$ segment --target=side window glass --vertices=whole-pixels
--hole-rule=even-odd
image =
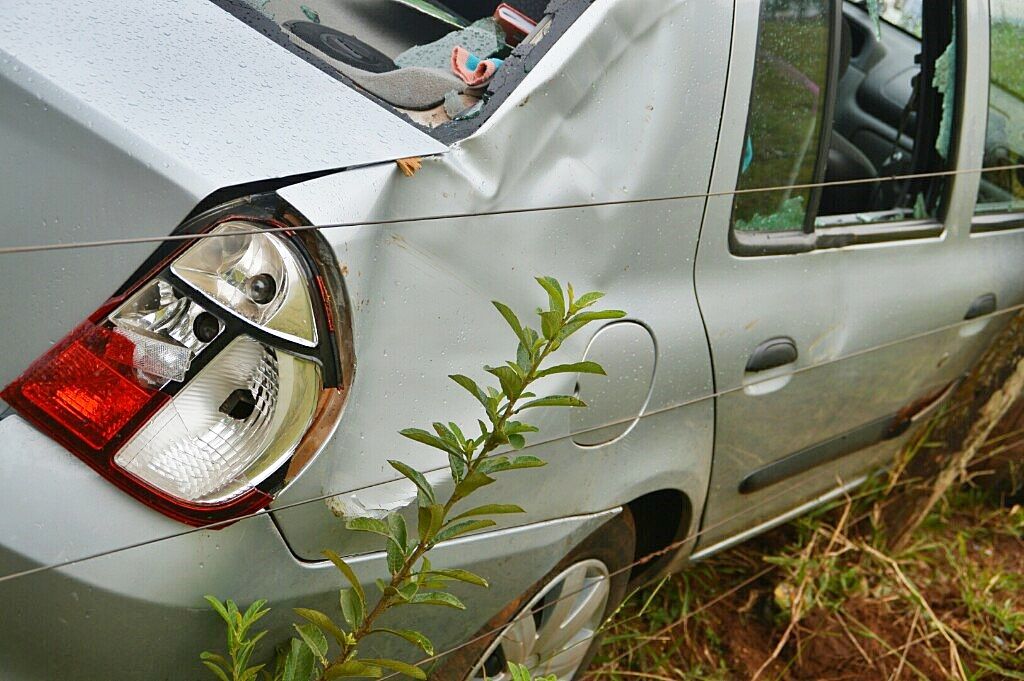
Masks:
[[[782,189],[778,191],[743,193],[743,190],[813,183],[820,141],[829,56],[829,0],[764,0],[762,5],[750,106],[737,193],[733,207],[733,227],[738,231],[770,232],[802,229],[811,196],[811,189]]]
[[[990,67],[989,106],[984,158],[984,167],[991,168],[1024,163],[1024,5],[1017,0],[991,0]],[[1024,169],[1019,168],[1011,170],[995,170],[982,173],[976,210],[977,214],[1018,213],[1024,212]]]
[[[824,187],[815,226],[819,228],[936,219],[939,215],[947,181],[942,176],[889,181],[885,177],[926,174],[949,170],[956,123],[955,113],[958,52],[956,3],[950,0],[876,0],[879,16],[873,16],[868,5],[843,4],[835,110],[824,182],[854,182]]]
[[[958,63],[957,0],[878,0],[874,3],[836,0],[762,0],[752,91],[732,218],[733,245],[750,254],[826,247],[886,236],[889,225],[903,235],[909,232],[892,224],[924,221],[914,227],[942,229],[934,222],[940,216],[947,180],[937,173],[950,169],[956,124],[956,88]],[[762,239],[758,234],[790,232]],[[749,191],[782,186],[774,191]]]

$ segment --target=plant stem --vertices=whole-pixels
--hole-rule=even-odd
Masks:
[[[431,540],[420,540],[406,559],[400,570],[393,575],[388,586],[392,592],[383,594],[369,613],[365,616],[361,625],[352,634],[353,644],[343,644],[341,654],[333,661],[332,665],[346,662],[352,658],[361,639],[368,635],[373,628],[375,620],[394,605],[395,591],[411,576],[416,564],[436,544]],[[501,445],[498,434],[504,431],[505,424],[516,413],[515,406],[520,397],[507,396],[508,401],[497,420],[492,423],[492,430],[476,456],[467,456],[467,477],[476,471],[487,456]],[[548,340],[533,359],[529,370],[522,381],[520,396],[535,379],[539,368],[554,348],[554,340]],[[458,500],[453,491],[443,506],[442,524]],[[569,314],[567,310],[558,328],[559,333],[569,318]]]

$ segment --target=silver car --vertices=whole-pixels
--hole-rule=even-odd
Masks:
[[[478,406],[445,375],[472,371],[515,350],[490,300],[528,311],[541,302],[533,274],[550,274],[606,296],[629,316],[573,337],[560,351],[566,361],[595,360],[608,374],[546,377],[544,389],[582,397],[589,409],[548,410],[526,449],[549,462],[478,492],[482,502],[517,502],[528,510],[492,528],[439,545],[434,563],[473,569],[493,585],[458,591],[469,609],[405,608],[400,625],[425,631],[444,655],[435,672],[444,678],[499,677],[507,660],[569,680],[588,663],[599,623],[633,585],[712,554],[849,490],[893,457],[913,425],[935,409],[1024,299],[1024,8],[1018,0],[890,0],[877,17],[865,3],[837,0],[581,0],[498,2],[383,0],[183,0],[143,3],[4,0],[0,45],[0,201],[0,342],[0,677],[6,680],[202,678],[198,652],[218,646],[224,634],[202,595],[271,601],[268,643],[286,639],[293,606],[335,611],[339,577],[322,550],[341,552],[368,585],[388,571],[378,543],[345,529],[343,517],[415,512],[415,489],[385,463],[400,458],[450,490],[445,461],[396,432],[443,418],[473,424]],[[408,648],[370,638],[366,651],[416,660]]]

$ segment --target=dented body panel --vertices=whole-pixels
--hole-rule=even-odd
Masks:
[[[185,528],[115,488],[0,403],[0,598],[11,614],[0,627],[0,668],[5,678],[150,679],[199,676],[198,652],[216,645],[223,630],[201,596],[271,601],[269,642],[287,638],[292,605],[337,612],[338,575],[321,554],[328,547],[347,557],[367,586],[387,571],[377,540],[344,530],[344,517],[415,512],[415,490],[386,463],[396,458],[423,472],[443,496],[452,485],[444,458],[399,436],[398,430],[442,419],[473,424],[479,405],[446,378],[514,355],[515,345],[490,302],[497,299],[526,314],[539,303],[535,275],[551,275],[582,290],[605,290],[607,306],[628,311],[626,319],[573,336],[559,350],[565,363],[598,357],[609,376],[549,375],[537,390],[596,397],[593,413],[539,409],[527,451],[549,463],[509,475],[473,496],[480,503],[519,503],[527,513],[501,516],[499,526],[440,545],[434,565],[469,568],[491,581],[492,589],[460,589],[467,613],[409,608],[394,625],[424,629],[439,650],[464,642],[630,502],[665,489],[685,498],[684,510],[655,520],[680,526],[664,568],[678,567],[847,491],[900,445],[902,431],[869,442],[862,429],[956,380],[1002,323],[998,315],[960,323],[974,296],[991,291],[1002,308],[1024,301],[1024,230],[971,232],[978,175],[956,176],[938,236],[801,253],[742,258],[730,250],[730,220],[750,103],[760,2],[743,0],[562,0],[553,3],[552,38],[533,54],[517,47],[481,117],[428,131],[354,85],[271,30],[262,35],[238,18],[254,6],[237,0],[183,0],[143,10],[108,1],[79,6],[34,3],[0,30],[0,91],[25,105],[0,112],[0,142],[19,166],[0,190],[13,229],[2,231],[2,245],[168,234],[190,212],[240,196],[273,191],[309,222],[332,248],[347,292],[355,367],[338,430],[267,510],[218,530]],[[5,356],[0,371],[3,385],[111,294],[153,253],[152,243],[0,257],[0,286],[30,286],[37,295],[3,298]],[[967,3],[966,101],[955,139],[958,168],[981,166],[988,66],[987,3]],[[867,444],[767,490],[741,491],[751,471],[836,441],[853,431]],[[800,348],[790,367],[751,378],[744,363],[763,339],[785,335]],[[74,42],[66,53],[34,41],[40,25]],[[409,657],[412,652],[370,638],[360,653]],[[276,5],[306,12],[291,0]]]
[[[608,291],[607,303],[649,327],[657,345],[657,370],[643,416],[626,437],[602,447],[582,449],[571,440],[568,409],[539,414],[529,450],[549,462],[547,468],[522,472],[480,492],[480,500],[539,499],[523,505],[528,513],[503,520],[517,524],[609,508],[659,489],[679,489],[700,509],[710,470],[713,411],[710,359],[693,288],[693,264],[704,198],[502,215],[487,212],[705,193],[710,177],[718,119],[707,114],[723,96],[731,7],[727,4],[606,2],[586,11],[479,131],[441,155],[423,159],[423,168],[409,178],[390,165],[358,169],[282,189],[279,193],[317,225],[460,213],[485,213],[476,217],[325,230],[347,274],[358,365],[348,410],[333,442],[275,505],[339,493],[341,502],[308,504],[274,513],[290,546],[302,558],[317,559],[324,545],[343,545],[353,552],[372,550],[373,542],[344,530],[331,511],[403,507],[413,514],[414,493],[406,482],[375,488],[395,476],[384,458],[397,457],[424,471],[446,464],[424,447],[409,446],[396,432],[407,425],[451,418],[472,424],[478,405],[451,384],[445,375],[493,363],[514,349],[489,301],[498,299],[521,311],[536,306],[534,275],[549,273],[573,283],[575,289]],[[636,87],[634,80],[650,61],[678,64],[677,78]],[[582,360],[589,337],[571,338],[560,351],[567,362]],[[571,395],[575,376],[553,376],[537,389]],[[678,39],[689,32],[718,37],[697,42]],[[607,377],[607,382],[639,380],[629,374]],[[443,469],[437,481],[452,483]],[[690,87],[705,94],[692,98]]]

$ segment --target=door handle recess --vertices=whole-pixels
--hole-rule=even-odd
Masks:
[[[965,320],[969,320],[995,312],[997,307],[997,299],[995,294],[990,292],[980,295],[972,301],[964,317]]]
[[[794,362],[798,359],[798,352],[795,342],[789,337],[781,336],[768,339],[757,346],[749,358],[745,368],[746,372],[759,372]]]

